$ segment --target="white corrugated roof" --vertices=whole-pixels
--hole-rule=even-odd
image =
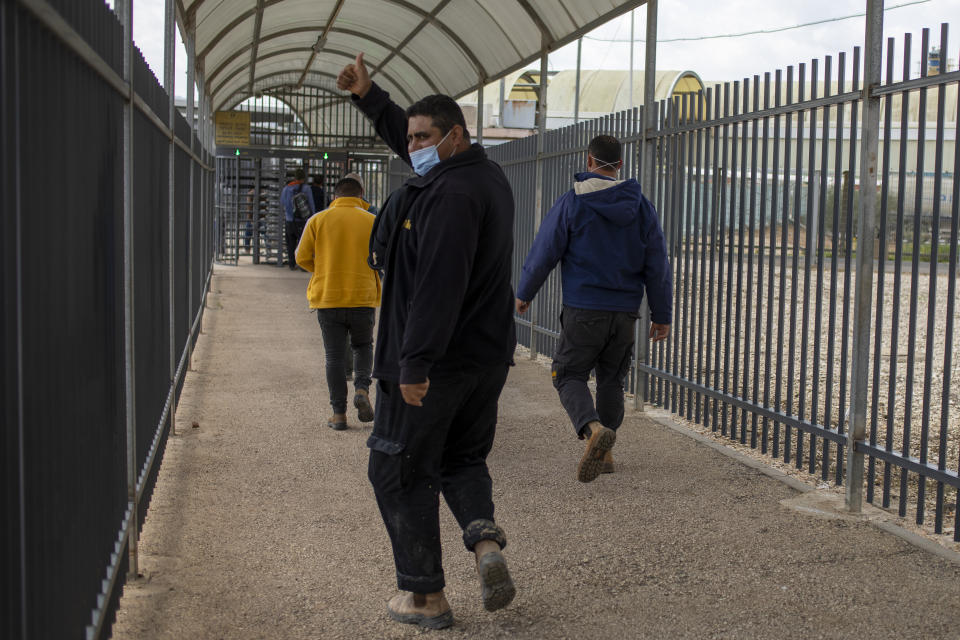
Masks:
[[[459,97],[539,58],[544,47],[552,51],[617,16],[644,4],[645,0],[355,0],[178,0],[178,16],[184,29],[195,28],[197,63],[204,70],[206,89],[215,109],[228,109],[252,95],[275,88],[302,85],[320,87],[342,95],[335,87],[336,74],[361,51],[374,79],[403,107],[432,92]]]

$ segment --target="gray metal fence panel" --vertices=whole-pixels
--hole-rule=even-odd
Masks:
[[[859,246],[872,241],[876,248],[872,331],[860,343],[870,345],[869,435],[855,446],[867,456],[866,500],[891,504],[920,523],[932,512],[935,532],[947,531],[957,520],[960,408],[955,388],[957,338],[958,168],[956,93],[960,72],[927,75],[928,34],[924,31],[919,78],[911,77],[911,38],[905,38],[901,69],[894,69],[895,45],[888,42],[886,82],[872,90],[884,98],[878,192],[878,220],[873,238],[857,238],[862,97],[860,49],[718,86],[657,103],[658,129],[643,139],[639,112],[623,112],[547,133],[539,159],[532,138],[493,147],[489,154],[502,164],[513,186],[517,210],[514,279],[515,285],[539,220],[532,201],[536,163],[541,162],[545,210],[570,184],[570,175],[584,165],[586,141],[598,133],[615,134],[628,144],[622,177],[639,177],[644,146],[654,148],[654,182],[645,190],[661,216],[674,275],[675,315],[671,339],[651,347],[637,345],[638,367],[627,383],[640,397],[837,484],[844,483],[854,355],[854,261]],[[562,296],[555,272],[534,301],[531,317],[517,317],[519,343],[550,355]],[[938,39],[941,50],[949,50],[945,24]]]
[[[181,117],[176,124],[173,288],[170,284],[169,149],[175,141],[164,123],[169,100],[138,53],[132,58],[132,172],[125,175],[122,125],[130,87],[122,77],[124,35],[116,16],[101,2],[30,1],[0,3],[0,128],[5,150],[1,172],[4,187],[3,256],[4,451],[4,516],[2,570],[5,598],[0,634],[4,637],[100,637],[107,634],[166,441],[166,430],[198,323],[212,263],[210,246],[202,240],[212,223],[203,184],[210,165],[190,149],[191,132]],[[187,183],[191,172],[200,177],[191,229]],[[124,183],[129,174],[133,212],[128,229],[124,221]],[[132,284],[125,286],[125,238],[130,231]],[[176,380],[170,381],[170,353],[181,355]],[[125,338],[125,310],[132,309],[130,351]],[[180,319],[170,334],[171,293]],[[129,399],[125,392],[128,379],[135,381]]]

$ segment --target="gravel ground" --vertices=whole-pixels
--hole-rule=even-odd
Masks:
[[[500,523],[510,538],[506,554],[519,590],[516,600],[493,615],[482,610],[471,554],[464,552],[455,521],[441,508],[447,591],[457,622],[451,630],[430,633],[388,621],[384,607],[396,588],[389,546],[366,475],[368,427],[351,420],[349,431],[336,433],[323,426],[328,412],[318,326],[305,307],[306,274],[265,266],[217,267],[201,337],[177,412],[177,434],[170,439],[140,541],[140,579],[126,585],[113,631],[116,638],[408,638],[433,633],[452,638],[955,638],[960,612],[960,566],[917,548],[867,522],[809,506],[806,495],[653,420],[650,415],[629,411],[615,449],[619,472],[585,485],[575,481],[575,465],[583,446],[573,434],[543,367],[519,357],[502,396],[498,438],[489,459]]]

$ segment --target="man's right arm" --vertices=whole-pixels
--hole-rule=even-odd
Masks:
[[[516,296],[519,301],[529,303],[539,290],[543,283],[566,251],[568,240],[567,230],[563,220],[566,207],[572,192],[568,192],[555,203],[544,219],[523,265]],[[519,303],[516,310],[523,314],[527,309],[520,310]]]
[[[364,53],[360,52],[353,64],[346,65],[337,78],[338,89],[350,91],[354,104],[373,121],[376,132],[398,156],[409,165],[410,161],[407,149],[407,120],[405,111],[393,102],[387,93],[373,82],[363,60]]]

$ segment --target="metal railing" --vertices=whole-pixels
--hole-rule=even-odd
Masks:
[[[116,15],[98,1],[23,0],[0,3],[0,95],[0,134],[3,140],[3,252],[4,444],[3,451],[4,541],[2,574],[4,598],[0,636],[8,638],[107,636],[124,580],[137,572],[137,540],[173,421],[178,397],[200,327],[212,269],[212,163],[208,105],[201,99],[197,132],[175,110],[172,97],[161,87],[132,43],[131,0],[118,1]],[[167,43],[173,43],[173,2],[168,2]],[[168,65],[167,86],[172,89],[172,67]]]
[[[574,172],[584,170],[586,145],[593,134],[610,133],[626,143],[623,178],[645,175],[638,161],[652,148],[655,179],[643,187],[661,215],[674,275],[675,318],[670,339],[649,349],[647,340],[638,340],[635,367],[627,385],[638,397],[837,484],[847,483],[851,425],[856,420],[855,394],[863,393],[864,435],[854,439],[854,452],[867,458],[864,482],[848,489],[848,504],[857,509],[860,495],[887,508],[895,502],[901,517],[911,508],[918,524],[932,511],[935,532],[949,531],[952,515],[954,540],[960,540],[957,504],[960,407],[955,386],[958,312],[956,305],[960,228],[956,94],[960,71],[928,76],[925,53],[921,55],[921,77],[911,78],[911,43],[908,35],[902,55],[901,81],[894,77],[895,43],[889,39],[885,53],[886,79],[863,90],[860,50],[785,69],[657,103],[658,127],[642,134],[643,108],[545,133],[540,156],[533,137],[489,149],[512,183],[516,201],[514,283],[539,223],[554,200],[571,187]],[[536,353],[551,353],[559,330],[560,288],[556,270],[534,300],[528,320],[517,316],[519,341]],[[870,128],[867,99],[875,101],[883,120],[873,132],[879,176],[875,195],[862,178]],[[536,164],[542,170],[543,207],[535,212]],[[940,35],[940,51],[949,51],[945,24]],[[929,50],[929,33],[923,32],[922,52]]]

